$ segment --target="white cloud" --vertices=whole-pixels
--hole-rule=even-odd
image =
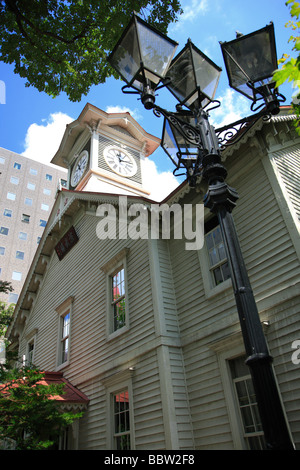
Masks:
[[[36,123],[30,125],[27,131],[25,139],[25,151],[21,154],[29,158],[49,165],[51,160],[57,151],[63,136],[67,124],[75,120],[66,114],[59,112],[50,115],[47,119],[43,120],[43,124],[40,125]]]
[[[185,7],[183,7],[184,12],[180,19],[183,21],[192,20],[194,20],[197,15],[202,14],[208,10],[208,0],[192,0],[190,4]]]
[[[106,113],[122,113],[129,112],[134,119],[137,120],[137,121],[142,119],[142,115],[140,113],[138,109],[131,110],[131,109],[127,107],[123,107],[116,105],[117,106],[109,105],[111,106],[107,106],[105,110]]]
[[[246,98],[237,94],[233,89],[227,88],[223,96],[216,97],[221,102],[221,106],[210,113],[210,122],[216,127],[221,127],[227,124],[232,123],[250,114],[250,101]]]
[[[183,9],[183,14],[179,16],[179,21],[175,23],[170,26],[170,32],[180,29],[185,26],[185,22],[194,22],[198,16],[205,14],[208,10],[208,0],[188,0],[188,2],[184,1],[180,2]]]
[[[145,159],[144,165],[143,178],[143,185],[146,190],[150,191],[150,195],[149,198],[155,201],[160,202],[174,190],[179,184],[179,180],[174,176],[172,172],[167,171],[163,172],[159,172],[156,166],[155,162],[149,159]]]

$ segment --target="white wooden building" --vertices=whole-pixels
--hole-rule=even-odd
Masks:
[[[8,334],[12,347],[42,370],[59,373],[88,398],[83,418],[69,432],[68,448],[86,449],[209,450],[259,448],[263,439],[257,408],[252,393],[249,372],[243,362],[244,350],[240,327],[222,243],[213,215],[205,208],[205,241],[201,250],[186,249],[186,239],[139,236],[134,239],[121,233],[114,240],[110,231],[104,239],[101,212],[105,204],[115,208],[108,220],[120,219],[123,210],[134,211],[139,203],[150,221],[154,204],[143,188],[142,173],[143,159],[157,148],[159,140],[148,134],[127,114],[109,115],[88,104],[75,123],[69,125],[53,163],[69,169],[69,189],[59,192],[18,302]],[[223,155],[228,174],[227,182],[238,191],[240,197],[233,213],[243,253],[270,351],[290,431],[296,448],[300,449],[300,205],[300,140],[293,128],[292,118],[285,107],[281,113],[267,122],[259,121],[238,144],[226,150]],[[207,187],[201,181],[195,190],[183,184],[163,202],[170,205],[201,204]],[[130,162],[125,170],[114,165],[119,152],[123,152],[120,160]]]

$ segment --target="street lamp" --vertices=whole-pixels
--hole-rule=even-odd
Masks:
[[[277,59],[274,26],[272,22],[264,28],[246,35],[237,32],[237,38],[229,42],[221,42],[221,47],[230,85],[234,89],[253,101],[251,108],[253,111],[254,105],[260,100],[264,101],[259,107],[267,104],[268,110],[273,114],[278,114],[279,110],[278,92],[275,87],[275,83],[272,79],[273,72],[277,67]]]
[[[250,368],[266,441],[267,449],[282,450],[294,449],[280,399],[272,366],[272,358],[269,353],[241,250],[232,215],[238,196],[237,192],[225,182],[227,172],[221,161],[221,151],[223,147],[236,141],[230,129],[230,140],[219,137],[223,132],[227,132],[230,126],[215,130],[208,121],[208,112],[221,104],[214,97],[221,69],[207,57],[188,40],[184,49],[172,60],[176,43],[154,29],[135,15],[108,59],[111,65],[116,69],[127,84],[122,91],[129,93],[138,93],[145,107],[154,111],[156,116],[164,115],[164,123],[161,145],[175,165],[174,173],[183,167],[189,184],[194,187],[199,176],[208,182],[208,189],[204,199],[204,205],[217,215],[224,241],[247,358],[246,363]],[[263,100],[263,109],[252,116],[236,122],[239,127],[250,127],[252,123],[259,119],[279,112],[279,102],[284,99],[271,80],[272,74],[276,67],[276,54],[273,24],[250,35],[240,35],[233,41],[221,44],[229,79],[230,85],[250,98],[255,106],[258,100]],[[168,111],[155,104],[155,92],[164,85],[179,101],[175,112]],[[150,60],[144,59],[149,54]],[[135,91],[127,91],[131,87]]]

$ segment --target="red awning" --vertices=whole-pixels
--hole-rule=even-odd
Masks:
[[[67,408],[80,409],[85,409],[89,402],[89,398],[82,392],[77,388],[71,384],[69,380],[63,377],[63,372],[52,372],[46,371],[43,378],[37,382],[37,385],[59,385],[64,384],[63,393],[59,395],[50,396],[49,399],[57,401],[60,405]],[[0,390],[6,388],[5,384],[0,385]],[[17,387],[18,385],[17,380],[12,386]]]
[[[64,389],[63,387],[64,393],[61,395],[52,396],[49,398],[59,402],[69,404],[76,404],[87,405],[89,402],[89,398],[82,392],[74,386],[71,383],[68,379],[64,378],[62,372],[52,372],[46,371],[44,378],[37,382],[37,384],[46,385],[59,385],[64,384]]]

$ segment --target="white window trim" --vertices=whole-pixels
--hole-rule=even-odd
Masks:
[[[229,360],[230,360],[245,354],[245,350],[243,342],[242,334],[239,332],[224,338],[224,339],[210,344],[210,347],[217,355],[223,388],[228,412],[228,416],[234,448],[236,450],[247,450],[247,446],[244,437],[244,431],[237,402],[236,401],[236,393],[235,391],[229,364]]]
[[[71,341],[72,319],[72,314],[74,297],[70,296],[61,304],[55,309],[58,315],[57,338],[56,364],[56,371],[58,371],[65,367],[69,365],[70,361],[71,349]],[[63,319],[68,312],[70,313],[69,337],[69,342],[68,357],[66,361],[62,363],[61,362],[61,328]]]
[[[129,251],[128,247],[123,249],[109,261],[100,268],[105,273],[106,277],[106,334],[108,341],[113,339],[121,334],[125,333],[129,328],[129,309],[128,290],[127,267],[127,256]],[[124,268],[125,286],[125,325],[117,330],[113,332],[113,307],[111,299],[111,287],[112,277],[115,272],[122,267]]]
[[[131,450],[135,449],[134,415],[133,406],[133,396],[132,379],[133,369],[131,367],[127,369],[116,373],[101,380],[106,389],[106,407],[107,413],[106,418],[107,442],[106,449],[114,449],[114,414],[113,399],[114,395],[125,390],[128,390],[129,402],[130,433],[130,442]]]
[[[35,364],[36,351],[37,343],[37,337],[38,329],[36,328],[30,332],[26,337],[27,344],[26,345],[26,361],[29,365],[30,364]],[[32,342],[34,345],[33,352],[32,361],[29,363],[29,346]]]
[[[205,294],[208,299],[223,292],[231,288],[232,288],[232,282],[231,277],[218,285],[214,285],[212,274],[210,269],[210,265],[207,247],[206,245],[206,241],[204,241],[203,247],[198,251],[198,255],[200,264],[200,268],[202,273],[202,277],[204,288]]]

